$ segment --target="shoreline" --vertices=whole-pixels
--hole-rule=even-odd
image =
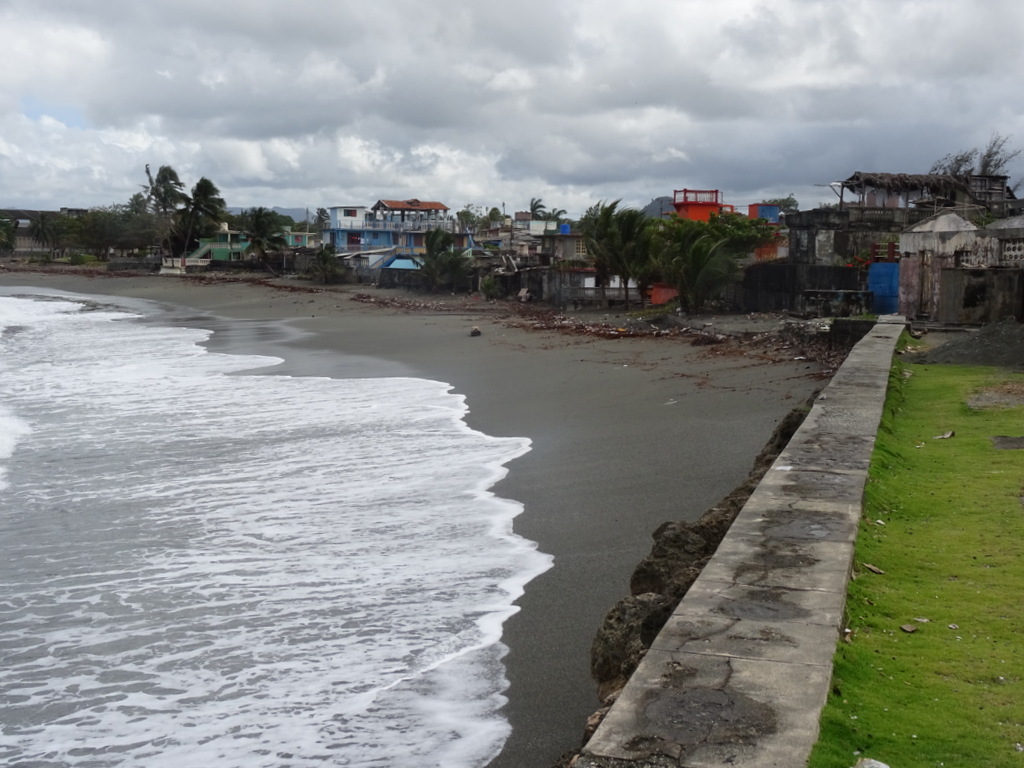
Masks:
[[[459,312],[414,311],[351,301],[354,292],[385,293],[359,285],[315,292],[282,290],[243,282],[199,283],[158,276],[91,277],[80,274],[0,272],[0,286],[27,286],[154,301],[169,309],[161,321],[211,329],[210,349],[282,357],[285,363],[257,373],[343,377],[416,376],[445,382],[466,399],[468,426],[492,436],[529,437],[532,450],[507,464],[508,475],[489,490],[524,504],[513,530],[555,558],[553,568],[530,582],[503,630],[509,686],[505,711],[513,733],[491,768],[545,768],[579,745],[587,717],[600,706],[589,673],[590,644],[607,611],[628,592],[630,573],[650,549],[651,533],[666,520],[694,520],[742,482],[779,420],[821,386],[816,366],[803,361],[770,362],[753,355],[717,355],[678,338],[600,338],[524,328],[507,322],[501,311],[461,307]],[[473,325],[482,329],[479,338],[468,335]]]

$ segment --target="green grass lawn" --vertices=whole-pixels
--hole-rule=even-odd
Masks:
[[[894,367],[885,413],[872,460],[846,610],[847,641],[838,644],[831,693],[821,721],[821,734],[810,761],[811,768],[848,768],[867,756],[896,768],[917,766],[1024,767],[1024,563],[1024,449],[996,449],[992,436],[1024,436],[1024,405],[971,406],[980,392],[1024,392],[1024,376],[987,368],[898,364]],[[946,439],[934,439],[950,431],[956,434]]]

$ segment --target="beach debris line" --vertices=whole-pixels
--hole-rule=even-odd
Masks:
[[[824,377],[831,375],[845,359],[851,345],[838,342],[815,322],[778,320],[769,331],[750,332],[721,329],[701,318],[682,318],[668,313],[651,317],[623,317],[619,315],[565,315],[550,307],[535,303],[497,302],[482,304],[467,297],[424,299],[409,296],[375,295],[360,291],[350,295],[352,301],[405,312],[435,312],[486,315],[504,327],[607,339],[650,338],[680,339],[694,346],[707,347],[705,354],[716,357],[748,357],[768,362],[800,360],[820,363]],[[748,322],[756,323],[760,318],[746,315]]]

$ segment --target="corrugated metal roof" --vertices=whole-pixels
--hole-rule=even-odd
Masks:
[[[410,258],[399,257],[394,259],[383,268],[409,270],[418,270],[420,267],[417,261]]]
[[[417,199],[403,200],[385,200],[381,199],[372,208],[372,210],[388,209],[398,211],[416,211],[431,210],[446,211],[450,209],[442,203],[434,201],[422,201]]]

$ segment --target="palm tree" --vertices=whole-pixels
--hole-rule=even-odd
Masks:
[[[556,225],[564,219],[567,213],[566,209],[555,208],[548,211],[545,217],[548,221],[554,222]]]
[[[280,234],[278,219],[274,212],[264,207],[256,207],[244,212],[245,226],[249,241],[247,250],[256,256],[266,269],[273,271],[267,262],[267,256],[269,252],[278,252],[287,247],[287,241],[284,236]]]
[[[604,280],[612,276],[618,276],[622,281],[625,309],[630,310],[630,282],[635,283],[641,292],[641,304],[645,301],[645,291],[653,279],[655,270],[651,260],[652,246],[650,220],[640,210],[632,208],[618,209],[619,200],[607,205],[601,203],[584,217],[586,224],[584,232],[588,250],[594,260],[595,267]]]
[[[462,289],[464,283],[468,283],[470,277],[472,273],[472,266],[469,258],[467,258],[464,252],[455,250],[446,251],[445,262],[445,267],[444,271],[452,291],[456,292]]]
[[[436,291],[446,282],[446,278],[451,280],[453,276],[452,246],[454,241],[451,233],[439,228],[428,231],[425,235],[425,253],[418,259],[420,266],[420,272],[429,290]],[[459,258],[464,260],[461,254],[456,254]]]
[[[327,284],[331,282],[338,273],[338,264],[334,246],[329,244],[325,244],[317,248],[309,267],[309,272],[323,284]]]
[[[659,244],[657,257],[666,280],[674,285],[679,293],[681,308],[688,313],[699,311],[712,296],[731,280],[739,268],[739,257],[748,250],[748,244],[740,237],[729,237],[713,230],[709,223],[687,220],[674,219],[659,221],[660,229],[657,237]]]
[[[607,303],[606,294],[606,286],[612,276],[616,274],[614,255],[609,247],[614,219],[620,200],[616,200],[608,205],[602,201],[589,207],[580,221],[580,225],[587,251],[595,269],[597,282],[601,295],[602,303]]]
[[[529,210],[531,215],[531,219],[535,220],[543,218],[546,210],[546,205],[543,203],[541,198],[531,198],[529,206]]]
[[[125,208],[126,212],[131,215],[141,215],[149,211],[148,201],[145,195],[141,192],[137,192],[131,196]]]
[[[47,211],[43,211],[30,221],[27,230],[28,235],[36,242],[45,247],[51,252],[59,245],[62,232],[59,214]]]
[[[330,222],[330,215],[326,208],[321,207],[316,210],[315,221],[316,231],[321,232],[326,229],[327,229]]]
[[[618,273],[623,281],[625,305],[626,311],[630,309],[629,286],[630,280],[637,286],[641,302],[641,309],[645,306],[647,289],[655,279],[657,269],[652,259],[652,221],[640,210],[633,208],[619,209],[614,217],[613,240]]]
[[[151,173],[149,163],[145,167],[148,184],[143,186],[150,204],[156,213],[167,216],[185,199],[184,185],[173,167],[166,165],[160,167],[155,177]]]
[[[180,254],[183,259],[192,247],[192,240],[205,226],[222,222],[226,214],[225,202],[215,184],[206,177],[201,177],[193,187],[190,195],[183,195],[183,206],[176,211],[175,235],[181,250]]]
[[[10,251],[14,249],[15,243],[16,231],[18,224],[17,220],[4,217],[0,217],[0,251]]]

